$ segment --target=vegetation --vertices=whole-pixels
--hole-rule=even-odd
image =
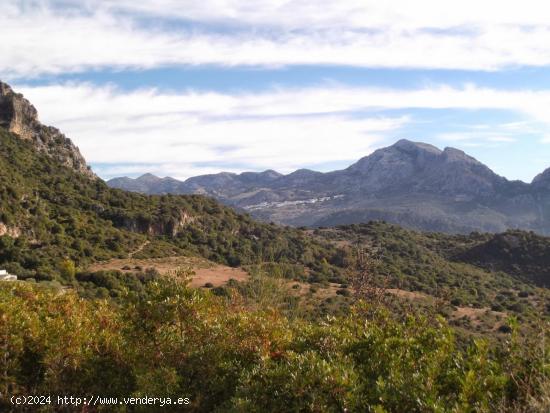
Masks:
[[[129,296],[118,304],[108,300],[86,300],[71,292],[62,294],[28,283],[4,283],[0,288],[0,393],[15,395],[38,394],[108,395],[114,397],[154,395],[160,397],[188,397],[191,402],[188,411],[278,412],[282,411],[337,412],[442,412],[545,411],[550,402],[548,344],[540,334],[523,340],[513,332],[500,348],[490,348],[484,340],[471,341],[464,350],[458,347],[453,332],[441,318],[428,314],[393,315],[381,307],[373,308],[359,302],[347,316],[312,322],[286,318],[273,307],[249,308],[238,297],[220,298],[204,290],[189,289],[182,281],[160,280],[147,284],[144,293],[145,297]],[[159,406],[102,406],[97,411],[159,411]],[[51,411],[53,407],[43,406],[42,411]],[[171,406],[164,411],[180,411]]]
[[[532,233],[517,231],[494,235],[490,234],[450,235],[438,233],[421,233],[381,222],[366,223],[318,230],[314,232],[316,236],[340,244],[345,243],[350,248],[366,248],[370,251],[376,251],[376,283],[387,287],[421,292],[441,299],[455,306],[482,308],[489,308],[501,312],[515,313],[521,318],[536,318],[542,314],[550,315],[550,295],[548,289],[537,287],[535,280],[543,281],[548,274],[548,259],[550,252],[550,238],[538,236]],[[502,238],[509,240],[513,236],[515,248],[495,248],[494,244],[500,244]]]
[[[90,180],[33,149],[32,145],[0,129],[0,265],[27,282],[0,282],[0,396],[0,410],[13,408],[3,396],[36,394],[125,397],[188,397],[191,403],[187,410],[198,412],[366,412],[478,412],[507,411],[544,412],[550,408],[550,371],[547,336],[550,302],[547,288],[549,239],[514,230],[502,235],[473,234],[466,236],[416,233],[380,222],[319,230],[295,229],[260,223],[202,196],[147,196],[110,189],[100,180]],[[189,289],[187,269],[160,275],[154,268],[125,266],[124,271],[88,271],[89,263],[116,258],[164,257],[194,254],[222,264],[245,267],[251,278],[246,282],[231,281],[224,287],[206,283],[204,289]],[[389,300],[389,289],[401,294],[413,291],[430,299],[428,304]],[[359,278],[350,269],[358,265],[356,251],[368,250],[373,259]],[[158,411],[158,406],[95,406],[96,411]],[[475,310],[487,317],[486,332],[473,325],[466,312]],[[59,411],[57,406],[42,406],[42,411]],[[481,334],[462,334],[464,329]],[[466,311],[459,319],[452,315]],[[527,338],[519,337],[528,328]]]
[[[122,258],[134,253],[136,257],[155,257],[173,255],[195,254],[226,265],[235,266],[271,262],[294,264],[296,271],[316,279],[339,278],[341,271],[336,264],[338,250],[328,243],[314,240],[302,231],[256,222],[246,215],[239,214],[209,198],[198,196],[148,196],[111,189],[101,180],[94,181],[35,151],[32,145],[0,129],[0,224],[17,231],[18,236],[6,234],[0,237],[0,265],[23,278],[33,278],[37,280],[56,280],[64,283],[71,282],[66,267],[71,260],[77,269],[84,269],[90,262],[117,257]]]
[[[197,196],[148,196],[111,189],[101,180],[93,181],[65,167],[49,157],[35,151],[31,144],[0,129],[0,224],[16,230],[18,236],[8,233],[0,237],[0,266],[24,279],[52,281],[82,289],[76,285],[83,282],[87,287],[106,275],[90,276],[86,270],[89,263],[116,257],[125,258],[131,255],[136,258],[158,257],[176,255],[198,255],[222,264],[245,267],[250,273],[259,270],[272,276],[317,284],[346,283],[346,269],[352,260],[354,246],[362,245],[379,251],[378,283],[389,287],[422,292],[445,300],[455,306],[491,307],[495,311],[506,312],[529,318],[535,314],[549,314],[550,304],[547,289],[537,288],[536,284],[543,286],[548,276],[550,239],[519,231],[495,236],[474,233],[468,236],[418,233],[382,223],[375,223],[317,230],[313,236],[306,230],[259,223],[208,198]],[[123,276],[110,274],[124,284]],[[95,287],[108,288],[100,282]],[[345,298],[347,292],[341,291],[340,296]],[[325,303],[328,308],[334,307],[333,303]]]

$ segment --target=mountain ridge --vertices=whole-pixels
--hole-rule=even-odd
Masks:
[[[344,169],[323,173],[302,168],[287,175],[272,175],[270,179],[242,180],[243,175],[258,177],[266,172],[225,173],[197,176],[181,181],[165,178],[156,178],[154,187],[146,185],[143,178],[117,178],[107,181],[110,186],[147,193],[198,193],[211,196],[228,205],[249,211],[255,218],[295,226],[321,226],[342,225],[381,219],[415,229],[463,233],[474,231],[500,232],[509,229],[533,230],[545,234],[550,234],[550,168],[536,177],[531,184],[520,181],[511,181],[493,172],[490,168],[459,149],[447,147],[442,150],[430,144],[402,139],[391,146],[377,150]]]
[[[14,92],[12,88],[7,84],[0,81],[0,126],[22,139],[33,143],[34,147],[52,158],[84,175],[94,179],[98,178],[87,164],[78,147],[75,146],[72,141],[63,134],[57,128],[43,125],[38,118],[38,113],[35,107],[21,94]]]

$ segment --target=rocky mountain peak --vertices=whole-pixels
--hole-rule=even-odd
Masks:
[[[38,117],[36,109],[20,94],[15,93],[10,86],[4,83],[0,82],[0,126],[18,135],[24,139],[31,140],[32,136],[33,126],[38,122],[37,117]]]
[[[296,177],[303,178],[308,177],[321,175],[322,173],[308,169],[304,168],[295,171],[287,175],[289,177]]]
[[[18,136],[20,138],[32,142],[36,149],[43,152],[65,165],[94,179],[95,176],[86,163],[78,148],[56,128],[46,126],[40,123],[37,111],[33,105],[19,93],[14,92],[10,86],[0,81],[0,127],[4,128]]]
[[[357,162],[349,167],[348,170],[363,173],[369,173],[382,170],[385,171],[391,169],[404,168],[410,173],[415,164],[424,164],[429,160],[436,158],[443,152],[434,146],[428,144],[401,139],[392,146],[379,149],[367,156],[362,158]]]
[[[157,176],[150,173],[146,173],[135,179],[138,181],[142,182],[146,182],[155,183],[162,180],[162,178],[157,177]]]
[[[545,189],[550,190],[550,167],[543,172],[535,177],[532,182],[533,186],[536,188],[541,188]]]
[[[426,152],[435,155],[439,155],[442,151],[436,147],[432,145],[420,142],[414,142],[406,139],[402,139],[398,141],[393,145],[388,148],[391,149],[398,149],[407,153],[419,153]]]
[[[402,139],[393,145],[376,151],[351,166],[346,171],[361,175],[361,186],[367,190],[375,192],[391,190],[438,193],[452,195],[461,195],[468,194],[474,196],[493,193],[496,187],[503,179],[474,158],[455,148],[445,148],[443,151],[429,144]]]
[[[260,184],[272,182],[272,181],[277,179],[283,175],[273,170],[266,170],[262,172],[243,172],[238,175],[239,180],[243,183],[251,183]]]
[[[264,171],[259,173],[260,176],[271,179],[276,179],[284,175],[274,170],[270,169]]]
[[[350,166],[344,171],[362,176],[361,185],[364,188],[374,192],[404,185],[410,188],[410,183],[411,179],[430,165],[434,164],[440,158],[442,151],[431,145],[402,139],[391,146],[379,149]]]

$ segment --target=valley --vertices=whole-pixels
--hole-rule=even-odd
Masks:
[[[550,238],[543,235],[547,217],[531,213],[539,201],[546,202],[546,189],[533,193],[545,176],[530,185],[504,181],[465,155],[403,140],[350,168],[358,180],[351,183],[340,172],[327,176],[306,170],[285,176],[269,171],[261,175],[241,174],[239,179],[295,182],[288,199],[247,187],[252,214],[293,210],[296,226],[277,225],[268,213],[261,221],[242,211],[245,204],[229,206],[207,195],[159,193],[151,195],[112,188],[93,173],[72,142],[57,130],[41,124],[31,103],[2,83],[0,99],[0,268],[18,279],[0,282],[0,393],[27,394],[33,392],[128,395],[185,393],[192,401],[191,412],[229,411],[247,412],[264,403],[266,407],[255,411],[277,411],[298,390],[315,398],[313,411],[342,411],[342,405],[359,412],[378,405],[389,411],[428,411],[418,406],[432,403],[433,411],[492,411],[478,406],[505,407],[503,411],[515,412],[518,405],[545,403],[548,383],[546,339],[550,317]],[[405,180],[410,159],[425,166],[421,175],[445,180],[431,183],[439,188],[438,196],[410,198],[400,204],[386,173],[369,183],[388,196],[370,199],[373,206],[396,199],[393,212],[403,226],[384,222],[388,209],[357,213],[345,208],[338,217],[327,218],[324,207],[345,204],[354,184],[363,195],[364,170],[398,170],[402,174],[394,185],[413,185]],[[464,231],[480,223],[479,210],[498,230],[508,219],[503,212],[521,201],[524,207],[515,218],[529,227],[540,224],[539,233],[508,227],[499,232]],[[330,179],[339,191],[302,191],[299,185]],[[490,189],[499,197],[509,194],[498,209],[488,209],[480,200]],[[459,185],[465,192],[453,198],[455,215],[449,219],[449,195]],[[442,213],[437,233],[407,227],[433,227],[437,208]],[[235,176],[215,176],[221,191]],[[309,215],[311,227],[297,226],[303,214]],[[414,225],[424,214],[431,216],[430,224]],[[434,170],[425,162],[428,157],[439,166]],[[454,179],[463,170],[469,171],[464,179]],[[452,168],[442,175],[439,165]],[[0,397],[0,409],[9,405]],[[416,190],[427,183],[418,181]]]

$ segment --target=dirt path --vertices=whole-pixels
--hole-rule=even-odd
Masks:
[[[143,243],[135,250],[129,253],[128,256],[129,259],[133,258],[134,255],[142,251],[150,242],[149,240],[148,240]]]

